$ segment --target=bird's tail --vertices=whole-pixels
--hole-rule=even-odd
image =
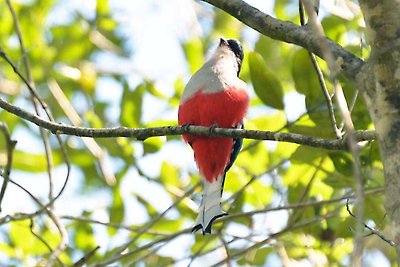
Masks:
[[[223,212],[220,205],[223,187],[225,177],[225,173],[212,182],[211,183],[205,179],[203,179],[203,192],[202,201],[200,206],[196,224],[192,230],[193,233],[201,229],[203,234],[210,234],[212,225],[215,220],[228,214]]]

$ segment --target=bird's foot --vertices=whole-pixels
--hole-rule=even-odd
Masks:
[[[182,127],[185,132],[186,132],[190,129],[188,128],[194,124],[191,123],[186,123],[188,124],[183,124]]]
[[[222,213],[213,217],[206,227],[204,227],[201,223],[196,225],[192,228],[191,232],[194,233],[201,229],[202,231],[202,235],[211,234],[211,228],[216,219],[217,219],[221,217],[229,215],[226,213]]]
[[[219,127],[218,124],[215,123],[211,125],[209,129],[209,135],[212,136],[214,132],[215,129]]]

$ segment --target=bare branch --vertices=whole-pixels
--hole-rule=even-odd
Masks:
[[[105,153],[102,148],[98,145],[96,141],[90,138],[83,137],[82,140],[86,146],[92,154],[98,161],[101,171],[105,179],[106,183],[110,186],[116,185],[116,179],[114,174],[112,170],[110,170],[110,163],[107,159]],[[47,84],[52,94],[68,118],[74,126],[81,126],[82,120],[64,93],[55,79],[51,79]]]
[[[379,231],[372,227],[368,225],[363,223],[363,226],[371,232],[371,234],[376,235],[391,246],[396,247],[396,243],[392,240],[391,240],[386,237]],[[349,214],[358,221],[356,217],[352,212],[350,209],[349,204],[349,199],[347,199],[346,206],[346,208]]]
[[[188,134],[205,136],[220,137],[231,137],[261,140],[280,141],[294,143],[332,150],[347,150],[347,143],[341,140],[329,140],[321,138],[292,133],[266,131],[250,130],[215,128],[211,136],[209,127],[197,126],[188,126],[184,127],[178,126],[172,126],[148,128],[129,128],[125,127],[105,128],[94,128],[76,127],[57,123],[45,120],[40,117],[26,111],[9,103],[0,97],[0,107],[15,115],[20,117],[50,131],[54,134],[62,134],[97,138],[122,137],[134,137],[140,140],[144,140],[150,137],[160,136]],[[357,141],[370,141],[375,139],[375,131],[361,131],[356,133]]]
[[[282,21],[272,17],[262,12],[256,8],[248,4],[242,0],[201,0],[223,10],[253,29],[270,38],[298,45],[317,55],[322,58],[325,58],[322,52],[318,36],[316,36],[311,28],[307,26],[302,27],[287,21]],[[344,49],[341,46],[329,39],[325,39],[336,60],[341,62],[341,70],[345,76],[353,80],[354,80],[361,67],[363,66],[364,62],[353,54]]]
[[[41,242],[45,245],[50,252],[51,253],[53,253],[53,250],[46,240],[39,234],[34,231],[34,223],[33,218],[30,218],[30,230],[32,234],[33,235]],[[61,266],[65,266],[65,265],[57,256],[57,261]]]
[[[282,230],[275,233],[273,233],[263,240],[260,241],[246,248],[238,250],[237,252],[233,253],[230,254],[230,256],[229,260],[236,258],[252,250],[257,249],[271,241],[275,238],[276,238],[288,232],[291,232],[309,225],[311,225],[315,223],[319,223],[321,220],[325,220],[334,216],[337,216],[339,210],[335,210],[331,212],[324,215],[318,216],[311,218],[308,220],[303,221],[289,227],[286,227]],[[226,257],[225,259],[211,266],[213,267],[220,266],[224,264],[228,260]]]
[[[61,240],[58,247],[52,251],[49,261],[48,260],[47,265],[51,264],[52,267],[54,262],[58,259],[58,255],[66,248],[68,241],[68,235],[64,226],[59,222],[59,218],[53,213],[52,209],[48,208],[37,198],[28,190],[18,183],[10,179],[9,178],[9,182],[15,185],[21,189],[29,195],[38,205],[42,207],[41,211],[45,211],[50,218],[55,224],[61,236]],[[8,215],[0,219],[0,224],[8,222],[12,220],[26,219],[26,217],[30,219],[40,213],[35,213],[31,214],[28,214],[25,216],[14,218],[12,216]],[[0,176],[4,178],[4,172]]]
[[[168,212],[180,202],[185,198],[195,191],[196,188],[200,186],[200,182],[196,183],[192,188],[185,192],[185,194],[175,200],[173,204],[172,204],[163,212],[156,217],[154,218],[139,231],[137,233],[132,239],[118,249],[115,254],[105,261],[101,263],[96,264],[95,266],[98,267],[102,266],[106,266],[123,258],[129,257],[130,255],[134,255],[136,250],[125,252],[126,248],[127,249],[139,239],[139,237],[143,235],[149,229],[163,218],[167,212]]]
[[[72,265],[72,267],[79,267],[84,265],[95,253],[99,248],[100,250],[100,246],[96,246],[96,247],[83,256],[82,258]]]
[[[41,99],[38,95],[36,90],[32,84],[21,72],[4,51],[0,48],[0,57],[4,59],[13,69],[15,73],[16,73],[28,88],[31,94],[40,104],[42,108],[45,112],[47,116],[50,121],[54,122],[54,119],[48,107]],[[64,158],[67,169],[66,177],[63,185],[59,192],[54,198],[50,199],[49,203],[45,206],[47,207],[51,206],[54,202],[54,201],[58,199],[64,190],[68,182],[71,169],[71,165],[69,157],[65,146],[59,135],[56,132],[56,137],[60,147],[63,158]],[[36,114],[39,114],[39,110],[34,100],[34,105]],[[44,141],[46,151],[46,155],[48,150],[47,147],[48,142]],[[42,137],[44,133],[42,127],[40,130]],[[41,119],[39,115],[30,114],[36,117]],[[13,10],[11,4],[9,9]],[[15,25],[18,25],[17,20]],[[49,165],[48,168],[52,168]]]
[[[283,210],[288,210],[303,209],[307,207],[310,207],[330,204],[342,201],[348,199],[357,197],[354,193],[350,194],[347,194],[343,196],[326,200],[306,202],[276,207],[270,207],[263,209],[246,212],[228,215],[223,217],[219,218],[217,222],[231,221],[231,220],[236,218],[253,216],[254,215],[269,212]],[[383,187],[374,188],[365,190],[365,195],[379,194],[385,191]]]

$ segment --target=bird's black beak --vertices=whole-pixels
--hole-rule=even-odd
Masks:
[[[229,46],[228,41],[226,39],[222,38],[220,38],[219,48],[220,47],[225,46]]]

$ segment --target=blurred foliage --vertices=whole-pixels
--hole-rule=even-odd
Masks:
[[[185,76],[175,77],[169,92],[160,88],[159,77],[150,77],[139,72],[126,70],[123,59],[133,56],[138,36],[127,36],[124,32],[116,10],[108,0],[87,1],[96,5],[90,12],[82,11],[79,6],[69,7],[67,13],[62,13],[67,1],[33,1],[12,1],[21,28],[26,54],[22,55],[10,10],[4,1],[0,4],[0,46],[24,73],[23,56],[29,59],[32,76],[39,92],[57,121],[71,124],[66,111],[49,89],[49,82],[55,79],[81,119],[81,125],[88,127],[145,127],[173,125],[177,122],[165,114],[176,114],[187,77],[203,64],[207,50],[212,49],[216,39],[222,36],[241,39],[245,49],[245,57],[241,77],[254,92],[246,125],[247,129],[288,131],[317,137],[334,138],[325,100],[307,51],[260,35],[226,13],[201,4],[197,9],[197,20],[205,24],[202,36],[193,36],[179,41],[188,67]],[[71,265],[99,245],[101,249],[90,258],[89,263],[104,262],[131,239],[137,240],[130,246],[138,252],[120,263],[154,266],[172,265],[193,260],[203,263],[212,260],[215,251],[230,255],[237,265],[262,266],[279,265],[286,260],[293,262],[321,260],[331,266],[345,266],[353,247],[355,220],[346,212],[346,199],[330,203],[255,215],[239,216],[215,225],[216,236],[188,235],[176,242],[168,237],[193,225],[201,195],[199,186],[190,197],[178,200],[200,180],[193,168],[176,164],[177,146],[188,148],[175,136],[151,138],[143,142],[120,138],[95,140],[101,152],[76,137],[63,137],[74,171],[70,178],[75,186],[73,197],[57,199],[57,213],[67,215],[62,206],[73,205],[75,219],[62,220],[70,237],[68,248],[58,257],[64,264]],[[348,152],[330,151],[290,144],[244,140],[244,148],[226,178],[223,208],[233,214],[275,207],[335,199],[354,191],[353,160]],[[43,214],[33,218],[32,226],[29,219],[5,221],[1,226],[0,266],[40,265],[45,263],[51,252],[33,233],[39,235],[54,250],[61,239],[51,220]],[[41,145],[38,128],[0,110],[0,120],[6,122],[12,134],[34,142],[33,149],[16,147],[12,176],[41,173],[46,178],[47,163],[43,149],[35,149]],[[351,18],[338,17],[325,9],[322,22],[328,37],[359,56],[368,57],[368,48],[359,48],[364,35],[358,13]],[[0,93],[16,105],[32,109],[26,88],[4,60],[0,60]],[[365,189],[383,186],[383,169],[376,142],[365,143],[361,151],[362,171]],[[365,203],[365,221],[384,230],[386,222],[382,195],[367,195]],[[298,23],[297,1],[275,1],[272,16]],[[354,103],[352,114],[356,129],[369,129],[373,125],[359,96]],[[55,139],[50,135],[53,168],[65,172],[65,160]],[[368,244],[368,251],[379,250],[391,263],[393,255],[380,239]],[[348,101],[352,103],[356,93],[353,82],[340,77]],[[6,160],[5,142],[0,138],[0,166],[4,167]],[[177,202],[166,215],[147,228],[173,201]],[[37,198],[45,201],[49,188],[41,188]],[[140,247],[164,238],[166,242],[144,249]],[[114,183],[106,182],[110,169],[116,179]],[[323,61],[318,59],[325,77],[328,71]],[[66,177],[57,170],[57,184]],[[289,113],[299,114],[297,119],[288,121]],[[49,20],[59,16],[66,16],[62,22]],[[143,164],[161,158],[161,164]],[[4,202],[17,201],[6,194]],[[104,62],[98,59],[106,56],[113,59]],[[334,101],[337,122],[341,120]],[[156,113],[156,119],[149,119],[147,115]],[[18,90],[11,91],[13,83],[18,85]],[[333,89],[327,80],[328,91]],[[247,249],[258,242],[259,246]],[[1,213],[2,219],[8,214]]]

